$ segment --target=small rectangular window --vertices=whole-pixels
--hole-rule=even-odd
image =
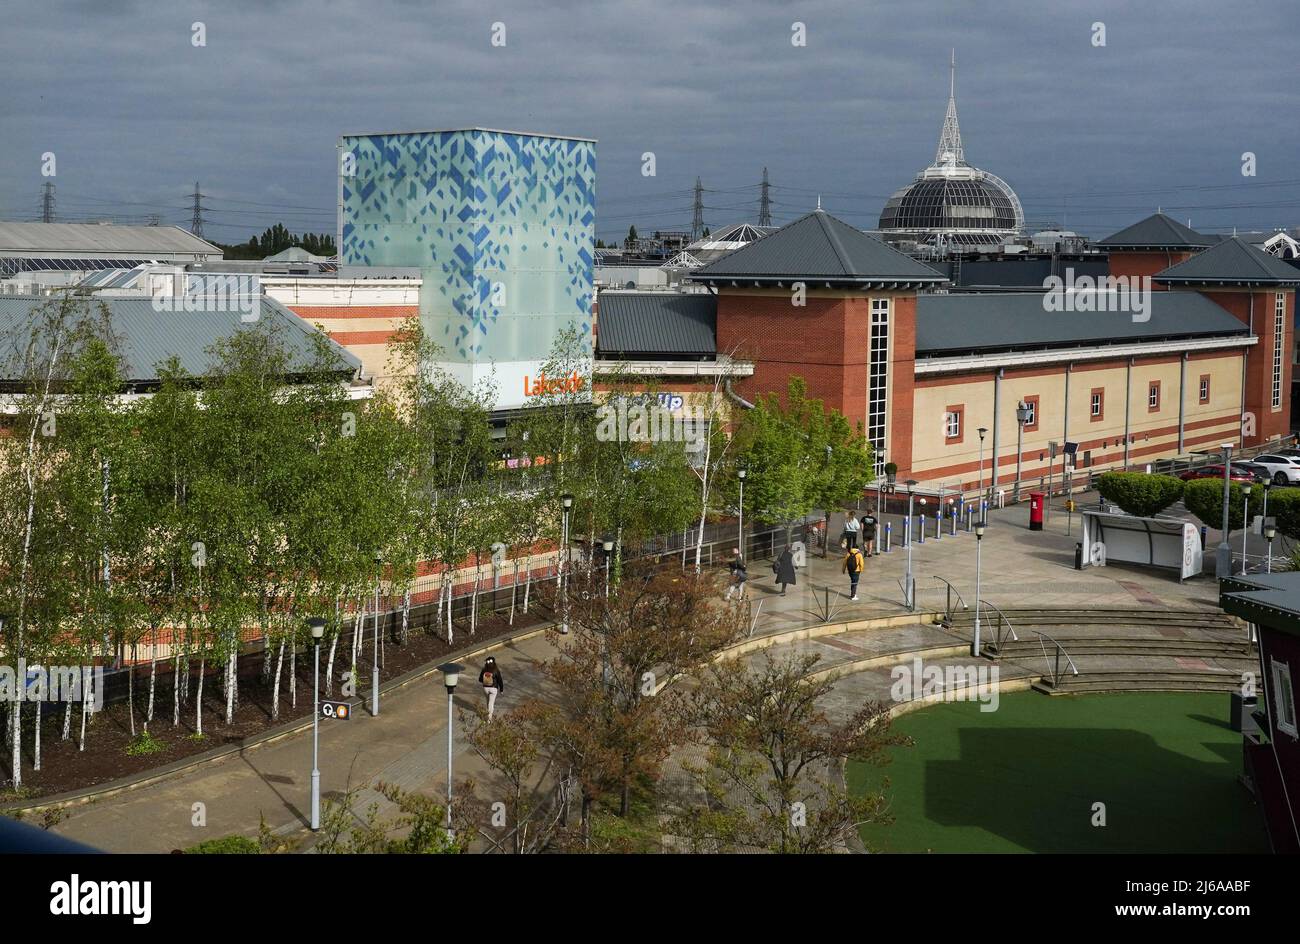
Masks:
[[[1149,383],[1148,402],[1148,411],[1158,411],[1160,404],[1160,381],[1153,381]]]
[[[944,431],[946,444],[954,444],[963,441],[963,425],[964,405],[959,404],[948,406],[944,414]]]
[[[1199,403],[1204,404],[1209,403],[1210,379],[1210,375],[1201,375],[1199,382]]]
[[[1271,659],[1274,692],[1275,724],[1278,729],[1294,737],[1298,737],[1295,696],[1289,664]]]
[[[1102,390],[1098,389],[1092,391],[1090,401],[1090,417],[1095,420],[1103,418],[1104,394]]]

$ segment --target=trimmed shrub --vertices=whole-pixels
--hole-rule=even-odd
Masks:
[[[1217,479],[1197,479],[1185,483],[1183,501],[1189,512],[1210,528],[1217,529],[1222,526],[1223,482]],[[1229,531],[1240,529],[1244,523],[1244,497],[1241,483],[1232,481],[1229,488]],[[1273,512],[1273,499],[1270,495],[1270,512]],[[1263,492],[1257,485],[1252,491]]]
[[[1268,515],[1276,521],[1278,532],[1287,537],[1294,539],[1300,538],[1300,488],[1271,488],[1268,494]],[[1263,489],[1256,487],[1251,493],[1251,514],[1255,515],[1263,513]]]
[[[235,835],[229,835],[222,837],[203,841],[184,850],[185,854],[260,854],[260,848],[256,841],[243,836]]]
[[[1176,502],[1184,493],[1184,482],[1173,476],[1132,472],[1107,472],[1098,477],[1097,486],[1098,492],[1109,501],[1117,505],[1128,514],[1140,517],[1152,517]]]

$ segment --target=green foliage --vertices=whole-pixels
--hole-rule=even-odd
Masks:
[[[1210,528],[1222,528],[1223,484],[1222,479],[1195,479],[1185,483],[1183,501],[1189,512]],[[1244,499],[1241,483],[1232,481],[1229,490],[1229,531],[1242,528],[1244,519]],[[1270,495],[1270,512],[1273,503]],[[1257,487],[1251,491],[1263,491]]]
[[[759,399],[754,408],[743,415],[737,437],[740,445],[735,462],[748,470],[745,489],[746,513],[760,520],[789,523],[817,509],[827,510],[853,503],[873,478],[871,448],[859,430],[854,430],[842,414],[825,408],[822,400],[806,398],[806,385],[801,378],[791,376],[785,400],[775,394]]]
[[[203,841],[184,850],[184,854],[259,854],[261,850],[257,841],[240,835],[230,835],[222,837]]]
[[[166,744],[146,730],[137,734],[125,749],[125,753],[129,756],[140,756],[158,753],[166,749]]]
[[[1300,539],[1300,488],[1269,488],[1267,509],[1268,517],[1275,519],[1277,528],[1280,534],[1292,539]],[[1264,514],[1263,498],[1264,490],[1257,488],[1252,490],[1251,501],[1251,514]]]
[[[1173,476],[1149,474],[1137,472],[1106,472],[1097,479],[1097,490],[1103,497],[1117,505],[1127,513],[1139,517],[1152,517],[1173,504],[1182,496],[1184,489],[1183,481]]]

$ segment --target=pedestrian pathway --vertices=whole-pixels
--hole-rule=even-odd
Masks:
[[[312,741],[308,730],[142,787],[70,808],[57,833],[114,852],[165,852],[232,833],[253,836],[262,818],[273,831],[307,837]],[[980,598],[1000,607],[1157,607],[1215,610],[1218,590],[1210,577],[1180,583],[1166,573],[1121,566],[1073,570],[1078,518],[1067,536],[1064,515],[1054,516],[1042,532],[1028,531],[1026,505],[992,511],[980,554]],[[385,815],[392,809],[373,788],[380,781],[438,796],[445,796],[447,701],[441,677],[436,674],[385,696],[379,718],[371,718],[362,705],[350,721],[322,723],[320,749],[323,796],[328,800],[356,788],[358,813],[376,801]],[[943,612],[949,598],[945,579],[969,606],[975,601],[975,536],[965,532],[912,545],[912,571],[917,583],[917,625],[839,634],[795,643],[795,650],[822,653],[822,667],[852,667],[865,660],[885,659],[879,668],[849,674],[832,695],[835,714],[888,693],[888,662],[908,658],[913,650],[942,651],[970,645],[965,630],[923,625],[921,613]],[[834,545],[828,559],[813,549],[787,597],[781,597],[765,561],[751,561],[749,591],[756,637],[823,623],[906,616],[901,586],[907,567],[907,551],[898,547],[868,559],[858,603],[847,600],[848,580],[840,571],[840,554]],[[537,636],[496,651],[507,685],[497,709],[506,709],[527,697],[546,695],[537,665],[555,652],[546,636]],[[454,776],[491,784],[492,773],[466,745],[459,712],[472,709],[483,697],[473,664],[457,689]],[[1042,669],[1010,660],[1002,666],[1003,684],[1039,676]],[[198,822],[200,803],[207,825]]]

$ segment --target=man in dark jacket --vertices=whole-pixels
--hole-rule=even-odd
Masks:
[[[877,519],[869,509],[862,517],[860,522],[865,556],[873,556],[877,553],[876,546]]]
[[[796,572],[791,549],[787,546],[773,564],[773,570],[777,583],[781,584],[781,596],[786,595],[786,586],[796,584]]]

